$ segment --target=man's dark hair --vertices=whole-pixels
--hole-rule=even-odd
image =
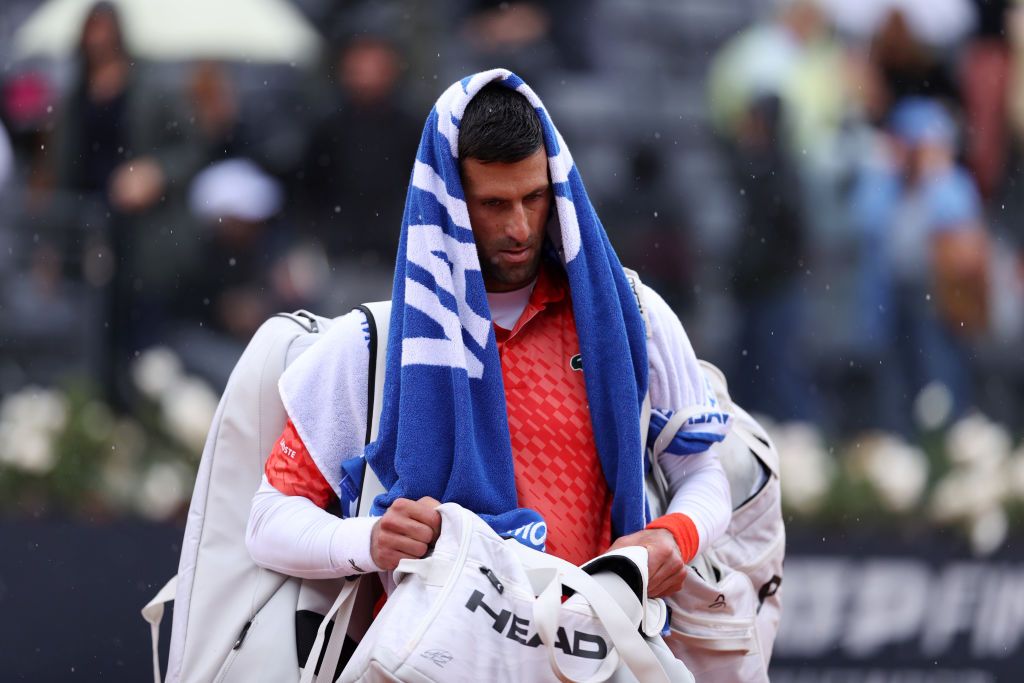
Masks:
[[[543,131],[539,117],[524,95],[497,83],[489,83],[483,87],[467,106],[460,124],[458,153],[460,159],[472,158],[484,162],[514,163],[525,159],[543,146]]]

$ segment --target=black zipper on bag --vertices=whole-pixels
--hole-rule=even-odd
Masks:
[[[231,649],[238,650],[241,646],[253,622],[250,619],[242,628],[237,640]]]
[[[480,571],[485,575],[499,593],[503,595],[504,587],[494,572],[488,567],[481,566]]]

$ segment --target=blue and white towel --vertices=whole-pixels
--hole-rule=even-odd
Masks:
[[[573,160],[537,95],[519,78],[507,70],[492,70],[463,79],[446,90],[432,109],[423,132],[407,198],[395,276],[382,417],[378,440],[367,448],[366,458],[388,492],[376,498],[373,511],[377,515],[396,499],[432,496],[444,502],[455,501],[478,513],[501,535],[542,541],[541,535],[523,533],[543,522],[535,511],[518,507],[502,376],[484,285],[461,182],[457,155],[460,120],[469,101],[485,84],[496,81],[523,94],[535,108],[542,123],[557,218],[550,236],[567,270],[582,356],[586,359],[586,386],[598,454],[612,495],[612,522],[616,536],[639,530],[646,524],[639,417],[649,378],[644,324],[627,279],[589,200]]]

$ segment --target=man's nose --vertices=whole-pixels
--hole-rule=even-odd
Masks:
[[[525,242],[529,236],[529,225],[524,204],[518,203],[512,207],[506,227],[506,235],[520,243]]]

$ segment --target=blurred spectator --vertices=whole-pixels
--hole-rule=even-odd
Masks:
[[[730,261],[733,289],[740,313],[738,347],[734,354],[738,369],[730,375],[730,386],[739,402],[750,409],[783,421],[807,421],[816,417],[811,397],[810,369],[801,345],[801,332],[804,328],[805,302],[801,281],[806,267],[806,224],[801,205],[800,188],[794,163],[785,143],[782,102],[778,97],[764,97],[750,103],[729,149],[734,180],[739,190],[740,214],[740,235]]]
[[[401,57],[396,48],[382,37],[360,35],[339,50],[335,67],[335,97],[311,136],[301,185],[307,229],[324,244],[338,277],[337,292],[352,304],[388,296],[404,206],[410,162],[414,159],[423,122],[406,111],[399,89],[401,74]]]
[[[820,249],[827,243],[835,241],[843,222],[842,186],[853,163],[848,150],[863,114],[864,99],[871,97],[869,70],[858,64],[834,36],[820,0],[790,0],[781,4],[772,19],[753,25],[727,42],[715,56],[708,78],[710,116],[718,134],[731,146],[751,135],[750,127],[763,125],[752,121],[767,103],[778,100],[770,135],[779,135],[779,156],[786,159],[786,169],[779,169],[796,186],[785,188],[793,201],[802,205],[802,243],[794,245],[794,253]]]
[[[1008,148],[1007,171],[1005,186],[1001,203],[1005,208],[1004,228],[1009,232],[1016,243],[1020,259],[1021,273],[1024,277],[1024,221],[1021,217],[1024,212],[1024,4],[1017,0],[1007,16],[1007,28],[1010,39],[1012,58],[1009,87],[1009,120],[1010,138]]]
[[[988,236],[975,183],[966,171],[955,163],[956,129],[950,114],[934,100],[914,97],[899,102],[889,120],[889,139],[863,171],[852,195],[852,220],[864,233],[864,332],[876,349],[878,358],[877,401],[881,425],[907,433],[912,431],[910,405],[928,384],[940,388],[948,398],[946,414],[938,416],[932,427],[963,414],[971,404],[972,384],[969,341],[987,325],[987,288]]]
[[[906,14],[900,8],[891,8],[873,37],[869,54],[884,83],[886,100],[891,104],[911,95],[923,95],[942,98],[951,102],[958,100],[958,90],[948,63],[944,62],[939,53],[923,41],[914,30]],[[927,2],[919,2],[923,11],[927,13]]]
[[[487,69],[499,66],[510,69],[530,83],[548,76],[551,69],[562,64],[562,56],[552,38],[552,15],[544,2],[509,2],[494,0],[474,0],[469,3],[469,11],[462,21],[460,32],[464,45],[469,48],[470,71]]]
[[[29,204],[28,211],[32,211],[47,200],[49,170],[46,155],[48,139],[45,132],[49,126],[55,95],[49,80],[42,74],[29,69],[7,79],[3,86],[3,118],[8,123],[16,158],[20,160],[21,172],[28,190],[25,201]]]
[[[189,76],[187,93],[195,121],[196,131],[204,148],[204,160],[210,161],[241,156],[247,152],[250,143],[249,136],[242,123],[238,95],[224,64],[213,61],[200,61],[192,67]]]
[[[1010,9],[1010,0],[974,0],[978,16],[977,27],[963,54],[960,81],[966,116],[966,160],[976,179],[983,197],[990,200],[1000,188],[1006,161],[1008,142],[1007,120],[1009,111],[1008,83],[1010,78],[1011,62],[1006,20]]]
[[[306,142],[304,104],[296,98],[297,92],[288,86],[268,88],[266,84],[273,73],[272,66],[234,65],[214,60],[203,60],[191,65],[187,76],[186,91],[188,108],[194,120],[194,144],[203,165],[220,160],[242,156],[252,160],[277,177],[283,177],[297,169],[301,162],[302,152]],[[238,83],[244,70],[264,84],[255,96],[244,97]]]
[[[846,94],[842,77],[844,72],[843,48],[832,38],[827,20],[817,0],[792,0],[783,4],[774,18],[750,27],[728,41],[715,56],[709,75],[708,94],[711,120],[719,134],[729,139],[740,136],[752,104],[763,97],[779,97],[782,104],[781,131],[794,152],[802,156],[823,151],[825,141],[840,124],[846,105]]]
[[[54,134],[55,142],[51,158],[68,237],[65,248],[73,263],[84,251],[98,252],[92,241],[109,240],[118,261],[110,281],[111,303],[107,319],[109,354],[105,385],[122,399],[129,385],[124,379],[122,363],[136,351],[162,338],[171,299],[182,275],[195,258],[195,241],[189,233],[180,191],[201,160],[195,147],[189,144],[187,119],[176,100],[166,93],[154,91],[126,50],[117,9],[112,4],[100,2],[90,10],[83,25],[77,53],[77,75],[62,106]],[[106,223],[106,235],[88,235],[100,223]]]
[[[294,232],[281,223],[278,215],[284,200],[282,186],[248,159],[229,159],[212,165],[197,175],[189,194],[190,209],[203,223],[202,259],[183,282],[181,299],[183,317],[199,326],[187,325],[176,335],[175,343],[188,365],[221,387],[245,345],[259,326],[274,313],[310,307],[323,288],[326,275],[326,265],[320,252],[299,248]]]
[[[630,184],[615,199],[604,203],[600,208],[600,217],[621,262],[627,267],[636,269],[644,282],[655,288],[671,307],[681,314],[693,311],[693,256],[691,244],[692,230],[684,217],[674,209],[675,203],[666,200],[670,193],[664,168],[665,161],[656,145],[640,143],[631,153]]]
[[[844,52],[830,35],[828,23],[817,0],[795,0],[783,4],[771,20],[752,26],[727,42],[715,57],[709,75],[709,103],[712,121],[723,141],[739,205],[739,232],[729,262],[735,298],[739,308],[739,329],[730,383],[740,404],[783,421],[806,421],[818,417],[812,395],[811,369],[802,338],[807,312],[804,284],[812,225],[806,209],[805,184],[824,185],[820,167],[833,162],[833,143],[847,108],[847,96],[841,76],[844,72]],[[819,207],[825,205],[824,192],[808,193]]]

